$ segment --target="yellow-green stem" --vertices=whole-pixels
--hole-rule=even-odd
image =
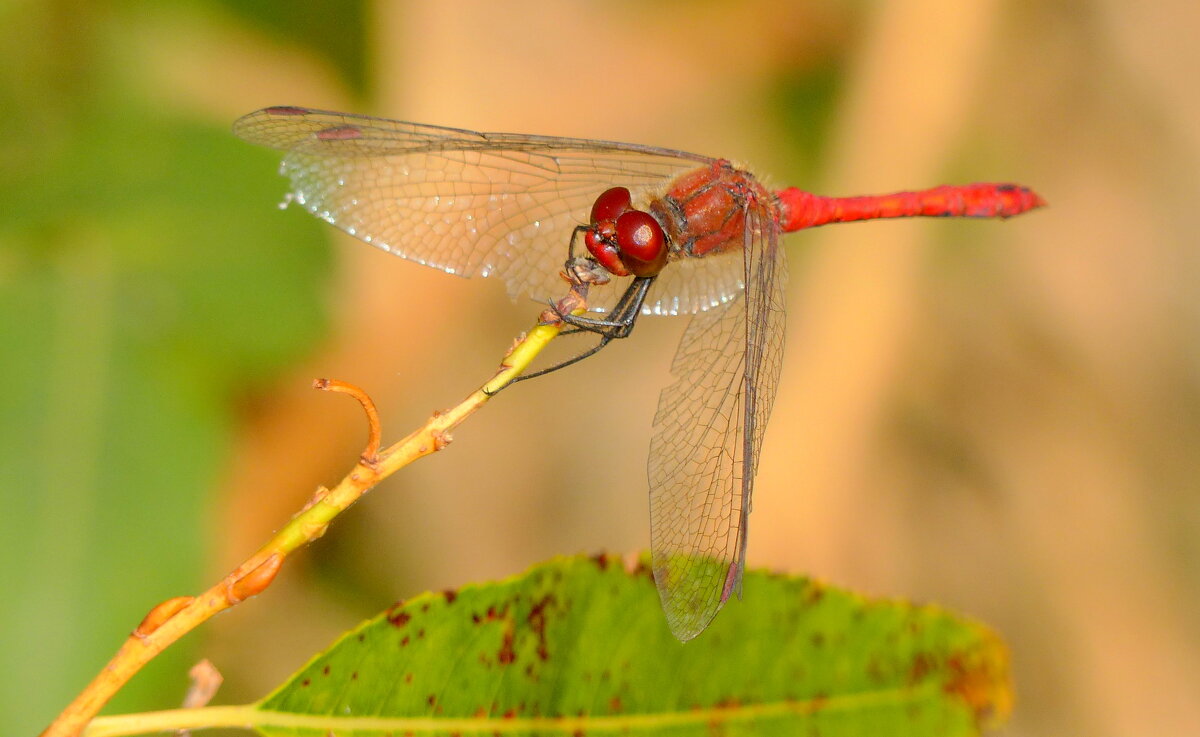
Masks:
[[[102,670],[65,710],[43,732],[41,737],[75,737],[123,685],[148,662],[189,631],[216,614],[267,588],[287,554],[321,536],[331,521],[378,482],[417,459],[443,448],[450,441],[449,432],[489,400],[494,394],[518,377],[563,327],[561,322],[545,321],[521,338],[502,362],[496,375],[455,407],[430,418],[425,425],[373,457],[364,457],[335,487],[320,493],[254,554],[214,586],[177,610],[174,605],[167,612],[168,601],[154,609]],[[570,311],[581,312],[583,308],[564,300]],[[161,623],[157,612],[166,617]]]

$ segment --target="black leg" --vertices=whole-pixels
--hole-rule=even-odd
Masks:
[[[579,225],[574,228],[569,242],[568,255],[568,259],[567,263],[569,263],[576,258],[575,253],[577,239],[580,233],[587,231],[589,226]]]
[[[610,313],[614,319],[608,320],[599,320],[567,315],[561,316],[564,322],[574,327],[570,330],[563,332],[568,335],[584,332],[596,333],[599,337],[598,344],[584,352],[550,367],[522,375],[512,380],[510,384],[544,375],[578,362],[598,352],[613,340],[628,337],[631,333],[645,300],[654,277],[636,277],[628,287]]]
[[[609,314],[609,319],[600,319],[571,315],[562,315],[563,322],[578,329],[595,333],[612,338],[624,338],[630,335],[639,315],[654,277],[635,277]]]
[[[524,374],[514,379],[509,383],[510,385],[524,380],[538,377],[569,366],[593,355],[598,352],[610,342],[613,338],[606,336],[601,336],[597,345],[571,358],[547,368]]]

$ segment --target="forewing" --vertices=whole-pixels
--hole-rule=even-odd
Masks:
[[[562,296],[566,287],[558,275],[566,258],[573,229],[587,221],[595,197],[616,184],[630,188],[635,203],[643,205],[675,176],[709,162],[708,157],[635,144],[516,134],[486,133],[300,108],[276,107],[249,114],[235,123],[234,132],[248,141],[286,151],[280,172],[291,179],[294,200],[318,217],[371,244],[408,259],[463,276],[497,276],[506,282],[509,293],[542,299]],[[620,283],[598,292],[593,307],[606,304],[619,295]]]
[[[685,642],[702,632],[734,591],[739,591],[745,558],[748,513],[763,435],[777,387],[783,348],[783,296],[787,267],[778,245],[778,230],[766,207],[756,206],[748,212],[743,277],[749,288],[738,298],[695,315],[686,330],[671,370],[678,379],[662,392],[655,420],[649,459],[652,556],[655,579],[670,630]]]

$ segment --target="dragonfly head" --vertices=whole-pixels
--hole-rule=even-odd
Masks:
[[[665,265],[668,252],[667,240],[661,225],[651,214],[632,208],[630,191],[622,186],[608,189],[598,197],[592,208],[591,221],[584,234],[584,242],[589,252],[605,269],[618,276],[656,276]]]

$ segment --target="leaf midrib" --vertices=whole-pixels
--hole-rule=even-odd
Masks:
[[[940,683],[926,683],[919,686],[886,689],[810,699],[774,701],[730,706],[713,706],[674,712],[656,712],[593,716],[503,718],[498,716],[476,717],[358,717],[327,714],[302,714],[258,708],[254,704],[174,710],[99,718],[87,730],[84,737],[113,737],[180,728],[227,727],[324,730],[339,732],[410,732],[415,734],[438,732],[487,733],[562,732],[624,732],[681,726],[755,720],[833,712],[845,712],[924,701],[941,702],[944,697]]]

